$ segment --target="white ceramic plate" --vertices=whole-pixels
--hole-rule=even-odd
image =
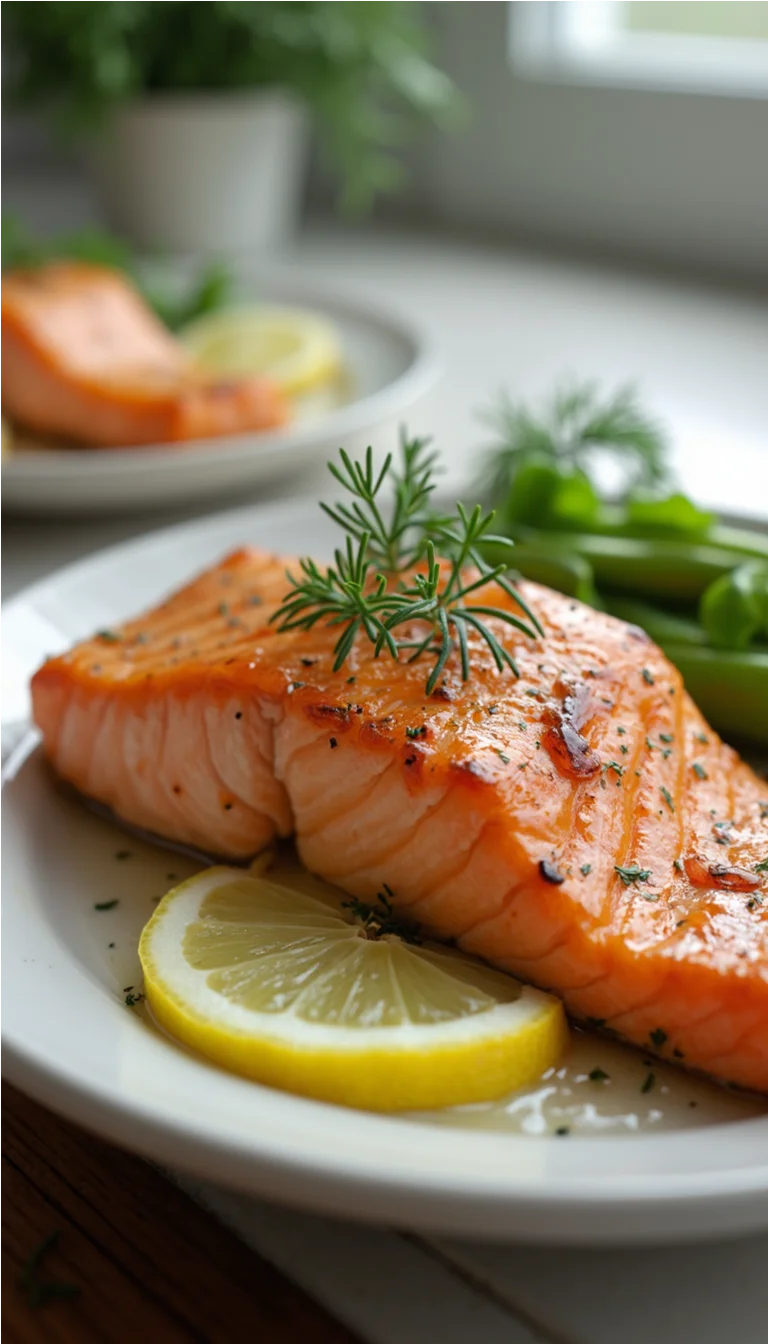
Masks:
[[[252,296],[263,302],[300,306],[320,312],[336,324],[344,352],[345,390],[330,398],[322,394],[307,400],[294,423],[281,430],[197,441],[181,446],[161,445],[105,451],[24,449],[13,453],[2,463],[3,507],[8,510],[40,514],[80,514],[166,506],[254,488],[260,484],[293,473],[344,444],[350,451],[362,449],[374,434],[378,441],[437,380],[440,362],[424,336],[403,319],[355,299],[331,295],[305,278],[298,281],[274,268],[264,277],[250,275],[239,287],[238,302]]]
[[[406,1119],[363,1114],[299,1099],[226,1075],[165,1039],[124,1002],[124,989],[138,983],[137,936],[159,894],[190,869],[190,860],[127,837],[55,786],[33,741],[27,739],[8,762],[3,813],[3,1000],[4,1068],[9,1078],[47,1104],[106,1137],[167,1163],[263,1196],[364,1219],[465,1234],[554,1242],[655,1240],[715,1236],[768,1227],[768,1117],[764,1110],[657,1064],[655,1093],[644,1101],[638,1132],[630,1132],[646,1067],[640,1055],[592,1041],[590,1059],[611,1069],[613,1102],[603,1102],[580,1074],[586,1121],[566,1138],[512,1131],[508,1123],[520,1100],[507,1109]],[[30,589],[4,609],[4,716],[19,720],[26,712],[26,678],[43,657],[96,628],[128,616],[241,541],[327,553],[330,527],[315,506],[293,503],[240,510],[166,530],[78,563]],[[541,1111],[527,1102],[527,1130],[541,1128]],[[118,897],[112,911],[94,911],[94,905]]]

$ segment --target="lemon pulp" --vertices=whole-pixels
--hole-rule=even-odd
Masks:
[[[216,1062],[259,1081],[329,1101],[376,1110],[422,1109],[494,1099],[531,1081],[558,1059],[568,1031],[560,1002],[448,947],[408,941],[383,921],[360,919],[361,905],[348,909],[343,894],[291,866],[262,874],[227,868],[210,869],[166,895],[142,934],[140,949],[149,1006],[162,1027]]]
[[[298,396],[315,390],[338,378],[342,367],[342,352],[336,327],[320,314],[301,309],[261,305],[227,310],[203,317],[185,327],[179,334],[179,338],[193,356],[201,369],[215,377],[245,377],[256,374],[270,377],[287,395]]]

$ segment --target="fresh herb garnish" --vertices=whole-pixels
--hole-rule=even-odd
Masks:
[[[667,788],[663,786],[660,787],[660,792],[667,806],[671,812],[675,812],[675,805],[672,796]]]
[[[426,735],[427,729],[425,724],[417,727],[405,727],[405,733],[406,737],[413,740]]]
[[[323,570],[310,557],[300,560],[300,575],[287,574],[290,589],[272,619],[280,630],[312,628],[317,622],[342,627],[335,648],[334,672],[340,670],[360,633],[373,644],[376,657],[385,649],[395,661],[407,650],[409,662],[429,654],[435,659],[425,690],[431,695],[453,651],[459,652],[462,680],[470,676],[469,633],[474,632],[484,642],[499,672],[507,668],[519,675],[513,658],[484,619],[499,620],[533,639],[544,633],[538,619],[505,575],[506,563],[490,566],[478,550],[481,542],[510,547],[508,540],[489,535],[493,514],[484,515],[479,504],[469,513],[460,503],[452,519],[429,514],[429,497],[434,487],[434,455],[425,455],[425,440],[403,440],[401,471],[394,471],[390,454],[377,475],[370,448],[363,463],[353,462],[342,449],[343,470],[329,463],[333,476],[353,496],[353,503],[322,507],[347,532],[346,549],[335,551],[335,564]],[[472,601],[472,595],[494,581],[522,614]],[[386,520],[377,500],[387,478],[394,486],[394,502]],[[392,632],[406,624],[418,627],[402,640]],[[447,561],[447,577],[436,554],[436,544]],[[477,573],[465,574],[470,564]]]
[[[610,1075],[601,1068],[596,1066],[588,1075],[589,1081],[596,1082],[601,1082],[609,1080]]]
[[[109,629],[103,629],[97,632],[97,637],[103,641],[108,643],[121,642],[121,636],[117,633]]]
[[[385,883],[383,889],[376,897],[376,903],[372,905],[355,898],[342,902],[342,908],[349,910],[362,925],[368,938],[377,939],[387,935],[397,936],[405,942],[418,945],[421,941],[414,926],[398,918],[394,910],[391,890]]]
[[[30,1308],[38,1308],[53,1300],[71,1298],[77,1295],[81,1290],[77,1285],[61,1281],[44,1279],[41,1275],[42,1262],[47,1253],[54,1248],[60,1237],[60,1231],[56,1229],[47,1235],[32,1252],[22,1267],[20,1277],[20,1285],[24,1293],[27,1304]]]
[[[645,683],[650,686],[655,685],[655,680],[652,674],[648,668],[645,666],[642,670],[642,676]]]
[[[502,762],[502,763],[506,764],[510,764],[510,757],[500,749],[496,749],[497,754]]]
[[[640,1089],[641,1094],[647,1094],[652,1090],[655,1084],[655,1075],[651,1070],[647,1075]]]
[[[125,996],[125,1002],[126,1006],[132,1007],[143,1001],[145,997],[144,993],[134,989],[134,986],[129,986],[122,989]]]
[[[692,769],[699,780],[704,780],[708,779],[708,774],[704,767],[698,762],[692,762]]]
[[[636,882],[647,882],[651,876],[651,870],[642,869],[637,865],[625,866],[615,865],[614,870],[627,887]]]
[[[581,866],[580,870],[583,876],[587,876],[591,871],[592,866],[590,863],[586,863]]]
[[[768,872],[768,857],[755,865],[754,871],[758,873]]]
[[[117,898],[102,902],[95,903],[93,908],[97,911],[108,911],[114,908],[119,904],[119,900]]]

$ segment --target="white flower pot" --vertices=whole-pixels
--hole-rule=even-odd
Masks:
[[[92,168],[107,220],[116,230],[139,245],[181,252],[268,251],[293,234],[297,225],[305,173],[308,127],[305,109],[298,101],[278,90],[255,94],[156,95],[118,109],[104,138],[93,148]]]

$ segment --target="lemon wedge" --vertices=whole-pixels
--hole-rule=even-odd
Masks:
[[[143,932],[139,948],[149,1008],[167,1032],[222,1066],[268,1085],[328,1101],[371,1110],[427,1109],[495,1099],[536,1079],[561,1053],[568,1033],[560,1002],[448,947],[409,941],[408,931],[396,932],[395,918],[376,905],[376,917],[357,901],[345,906],[345,895],[294,865],[283,863],[265,873],[219,866],[202,872],[165,895]]]
[[[185,327],[179,334],[179,338],[205,372],[217,377],[244,377],[255,374],[267,375],[288,395],[303,395],[329,383],[339,376],[343,362],[340,342],[335,326],[321,315],[305,310],[273,306],[257,306],[226,310],[203,317]]]

